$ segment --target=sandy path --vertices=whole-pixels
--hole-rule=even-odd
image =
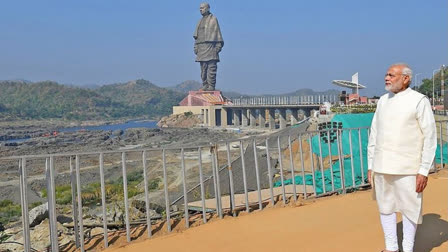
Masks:
[[[329,197],[300,207],[275,207],[235,218],[229,217],[183,231],[143,241],[136,241],[126,246],[115,245],[107,251],[364,251],[380,251],[383,247],[382,233],[375,201],[371,200],[371,190],[346,195]],[[436,175],[431,175],[428,187],[425,192],[424,209],[424,222],[418,227],[415,252],[433,251],[448,251],[448,171],[445,170]],[[399,223],[401,230],[401,219]]]

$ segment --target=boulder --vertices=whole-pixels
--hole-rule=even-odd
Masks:
[[[45,251],[49,248],[50,244],[50,239],[49,223],[48,218],[30,230],[30,239],[32,246],[32,248],[38,251]],[[6,242],[15,242],[11,243],[0,244],[0,251],[23,251],[23,236],[23,232],[18,232],[7,239]],[[58,234],[58,242],[59,246],[63,246],[74,240],[73,235],[69,235],[69,230],[59,223],[57,224]]]
[[[40,224],[44,219],[48,218],[48,203],[44,203],[44,204],[38,206],[34,208],[29,211],[29,219],[30,227],[33,227]]]
[[[112,135],[113,134],[115,136],[121,136],[123,134],[123,130],[120,129],[118,130],[113,131]]]
[[[89,235],[90,238],[95,236],[98,235],[103,235],[104,233],[104,229],[100,227],[94,227],[96,228],[92,228],[89,233],[90,237]]]
[[[57,222],[62,223],[60,224],[69,223],[73,222],[73,218],[69,216],[63,215],[58,215],[57,218]]]
[[[150,218],[159,218],[164,210],[165,209],[161,206],[157,204],[149,202],[150,214]],[[132,206],[137,209],[143,213],[145,213],[146,213],[146,205],[144,200],[132,200],[131,205]],[[146,214],[145,214],[145,216],[146,218]]]

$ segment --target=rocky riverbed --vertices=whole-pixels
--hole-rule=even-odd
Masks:
[[[68,132],[36,137],[18,143],[0,145],[0,158],[25,155],[43,155],[61,153],[71,153],[67,156],[54,158],[56,173],[55,179],[58,221],[61,226],[60,242],[73,241],[73,210],[71,206],[71,182],[70,163],[74,168],[74,160],[69,161],[72,154],[89,152],[94,154],[80,155],[80,177],[82,188],[82,194],[84,221],[89,224],[94,232],[99,232],[102,220],[99,183],[100,179],[98,153],[113,151],[104,155],[104,161],[107,201],[107,222],[116,228],[122,227],[124,211],[122,185],[122,176],[123,166],[121,152],[126,151],[126,163],[131,222],[142,221],[146,216],[144,204],[145,199],[142,166],[142,149],[151,149],[147,154],[147,173],[149,188],[150,216],[155,219],[161,218],[164,214],[163,152],[159,148],[169,148],[165,154],[165,158],[169,196],[171,202],[182,195],[182,183],[180,147],[186,147],[184,151],[187,189],[193,189],[199,182],[199,153],[196,147],[202,145],[208,145],[212,142],[271,133],[261,130],[251,130],[215,129],[189,127],[191,128],[140,128],[112,131],[88,131]],[[34,206],[46,202],[45,158],[27,158],[28,188],[28,202]],[[18,172],[18,161],[0,160],[0,200],[10,200],[16,204],[20,203]],[[10,241],[20,241],[21,237],[19,215],[11,223],[4,223]],[[210,148],[203,148],[201,155],[204,178],[210,177],[212,173],[212,157]],[[31,232],[38,236],[40,235],[34,231],[49,225],[45,221],[47,214],[45,210],[46,205],[40,205],[41,212]],[[216,159],[221,166],[227,163],[226,147],[223,145],[218,148]],[[231,142],[230,147],[230,159],[237,160],[240,154],[240,142]],[[46,249],[49,241],[38,243],[43,239],[35,237],[33,244],[39,244],[39,249]],[[206,197],[214,197],[209,179],[206,183]],[[252,164],[247,171],[250,178],[249,186],[255,183]],[[192,190],[188,199],[193,200],[198,199],[198,190]],[[268,177],[264,162],[260,167],[264,181]],[[243,150],[251,150],[249,140],[242,145]],[[253,152],[248,151],[248,165],[254,158]],[[10,245],[7,249],[20,251],[22,247]],[[241,184],[240,174],[234,175],[237,185]],[[296,132],[306,129],[305,125],[299,128],[290,128]],[[27,130],[33,129],[39,131],[38,127],[29,126]],[[40,130],[48,132],[48,127]],[[273,168],[277,160],[273,160]],[[236,172],[238,165],[234,163]]]

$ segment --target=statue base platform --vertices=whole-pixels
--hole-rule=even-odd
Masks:
[[[188,96],[183,99],[179,104],[181,106],[205,106],[222,105],[231,104],[229,100],[223,96],[221,91],[220,90],[216,90],[214,91],[189,91]]]

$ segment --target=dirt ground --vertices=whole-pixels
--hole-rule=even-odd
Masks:
[[[228,217],[221,219],[214,219],[207,224],[198,226],[185,230],[183,220],[178,223],[171,234],[161,235],[148,239],[142,237],[127,245],[125,237],[116,238],[110,248],[106,250],[111,252],[122,251],[254,251],[382,251],[384,242],[376,204],[371,197],[371,190],[367,190],[338,196],[332,196],[295,205],[282,207],[280,202],[274,207],[248,214],[242,213],[238,218]],[[414,252],[448,251],[448,170],[443,170],[436,174],[431,175],[424,195],[423,224],[418,227]],[[398,218],[399,236],[401,236],[402,218]],[[145,230],[134,230],[134,232],[145,232]],[[97,246],[103,241],[96,241]],[[163,226],[158,228],[167,229]]]

